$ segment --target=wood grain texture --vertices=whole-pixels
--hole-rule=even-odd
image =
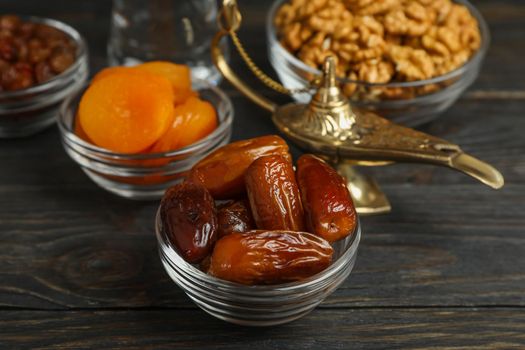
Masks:
[[[364,237],[355,272],[347,282],[327,303],[337,305],[455,305],[502,304],[523,305],[525,299],[524,260],[520,258],[525,250],[523,238],[525,187],[523,183],[525,139],[518,137],[519,129],[507,126],[505,119],[491,118],[489,113],[479,115],[491,107],[474,102],[467,115],[471,122],[434,123],[428,126],[436,133],[468,146],[480,157],[494,163],[507,177],[507,185],[502,191],[493,191],[476,183],[468,177],[448,170],[428,166],[396,165],[368,170],[376,175],[395,207],[391,215],[363,219]],[[152,224],[156,203],[136,203],[115,197],[96,187],[63,152],[56,130],[50,130],[29,140],[0,140],[0,162],[3,166],[0,175],[0,253],[5,264],[0,267],[0,304],[6,306],[56,308],[113,306],[125,307],[159,305],[182,306],[191,305],[188,300],[164,275],[156,255]],[[258,123],[250,123],[238,113],[234,137],[249,136],[272,132],[272,126],[260,110],[255,109],[249,113]],[[505,104],[510,119],[519,125],[523,120],[518,114],[523,102]],[[248,101],[235,97],[237,111],[249,110]],[[404,292],[392,297],[391,289]],[[486,122],[475,123],[474,117]],[[498,147],[481,147],[490,144]]]
[[[286,350],[319,349],[522,349],[525,345],[525,312],[521,309],[504,308],[452,309],[392,309],[316,310],[306,317],[291,324],[269,328],[255,329],[236,326],[209,317],[201,310],[86,311],[58,312],[34,311],[22,311],[4,312],[0,324],[0,344],[6,348],[57,349],[179,349],[275,349]]]
[[[488,21],[493,40],[480,76],[467,93],[441,118],[422,127],[424,131],[451,140],[474,155],[495,165],[505,175],[506,187],[496,192],[461,174],[439,167],[400,164],[363,170],[375,176],[393,204],[392,214],[362,218],[363,235],[356,266],[349,279],[311,315],[289,325],[260,330],[236,327],[214,319],[198,309],[165,274],[158,258],[152,222],[158,202],[135,202],[116,197],[96,187],[64,152],[55,127],[29,139],[0,140],[0,348],[111,348],[144,349],[152,348],[299,349],[315,348],[484,349],[525,348],[525,162],[525,74],[523,38],[525,34],[525,2],[516,0],[473,0]],[[34,0],[14,1],[0,0],[1,13],[31,14],[56,18],[73,25],[86,37],[90,48],[92,74],[104,67],[111,1],[105,0]],[[241,0],[244,17],[241,37],[263,71],[270,71],[263,28],[268,1]],[[226,83],[221,84],[232,97],[235,109],[234,140],[276,132],[266,113],[242,97]],[[232,63],[240,69],[242,78],[255,85],[256,81],[233,54]],[[262,91],[281,102],[287,99],[261,87]]]
[[[521,258],[525,249],[523,206],[522,201],[525,196],[525,186],[511,184],[498,193],[477,185],[408,185],[385,185],[385,190],[394,204],[394,211],[390,215],[362,218],[363,238],[355,271],[339,290],[325,302],[325,306],[354,306],[491,305],[525,305],[525,260]],[[152,223],[157,204],[132,202],[112,196],[88,183],[83,186],[62,186],[57,185],[5,188],[0,199],[2,231],[0,249],[0,305],[7,307],[25,307],[51,309],[111,307],[147,307],[152,306],[191,307],[191,303],[165,275],[158,258]]]

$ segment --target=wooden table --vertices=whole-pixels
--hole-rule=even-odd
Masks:
[[[55,127],[29,139],[0,140],[0,344],[4,348],[66,348],[179,349],[220,347],[225,349],[414,348],[494,349],[525,348],[525,63],[525,4],[521,1],[480,0],[475,2],[490,24],[493,41],[481,74],[474,86],[440,119],[425,126],[423,130],[462,145],[465,150],[495,165],[505,176],[506,186],[496,192],[461,174],[446,169],[421,165],[395,165],[367,170],[378,178],[393,205],[392,214],[362,218],[363,234],[357,264],[348,281],[311,314],[291,324],[263,329],[240,327],[216,320],[197,308],[165,274],[158,257],[152,222],[158,202],[135,202],[116,197],[95,186],[63,150]],[[92,73],[106,65],[105,52],[110,12],[110,1],[0,0],[0,11],[53,17],[74,25],[87,39],[90,48]],[[234,91],[229,85],[222,84],[235,103],[234,140],[275,132],[267,114]],[[258,63],[267,71],[263,16],[270,2],[241,1],[245,15],[242,37]]]

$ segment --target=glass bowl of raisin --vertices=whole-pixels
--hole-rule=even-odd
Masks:
[[[413,127],[429,122],[447,110],[477,78],[490,43],[489,29],[481,13],[468,0],[425,0],[403,1],[395,0],[384,2],[345,0],[313,2],[305,0],[275,0],[267,15],[266,26],[269,59],[283,85],[291,90],[303,88],[320,75],[322,63],[327,56],[333,56],[336,60],[336,72],[343,91],[355,108],[376,113],[397,123]],[[311,96],[306,93],[296,93],[293,97],[300,102],[308,102]]]
[[[0,20],[0,137],[8,138],[29,136],[46,128],[55,122],[61,102],[69,95],[85,83],[88,76],[88,53],[86,43],[80,34],[72,27],[62,22],[53,19],[34,17],[20,17],[13,15],[1,15]]]
[[[193,166],[185,180],[167,190],[160,204],[155,225],[161,261],[169,276],[203,310],[220,319],[236,324],[252,326],[269,326],[291,322],[310,312],[341,285],[350,274],[355,263],[361,232],[358,217],[344,179],[329,165],[314,155],[301,155],[294,168],[286,142],[278,136],[270,135],[247,140],[233,142],[214,151]]]

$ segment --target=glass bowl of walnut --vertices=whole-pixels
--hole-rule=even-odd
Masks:
[[[303,88],[320,73],[321,64],[328,55],[334,56],[337,63],[337,73],[344,90],[354,107],[375,112],[396,122],[410,126],[417,126],[435,118],[453,104],[465,90],[477,77],[490,40],[488,26],[479,12],[467,0],[313,0],[277,0],[269,11],[267,19],[267,35],[270,60],[283,84],[288,88]],[[294,99],[305,103],[310,98],[305,94],[295,94]]]

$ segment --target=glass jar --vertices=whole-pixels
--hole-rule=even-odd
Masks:
[[[217,29],[217,4],[215,0],[113,0],[113,6],[110,35],[108,46],[109,65],[135,65],[144,61],[165,60],[189,65],[194,78],[206,80],[216,84],[222,77],[213,65],[210,51],[211,41]]]
[[[88,62],[88,52],[86,44],[81,35],[73,28],[66,24],[56,20],[34,17],[21,17],[25,21],[45,24],[56,28],[70,36],[77,46],[76,60],[67,70],[47,81],[29,88],[13,91],[0,92],[0,137],[5,138],[30,136],[46,128],[55,123],[61,103],[64,99],[82,86],[88,78],[89,71]]]

